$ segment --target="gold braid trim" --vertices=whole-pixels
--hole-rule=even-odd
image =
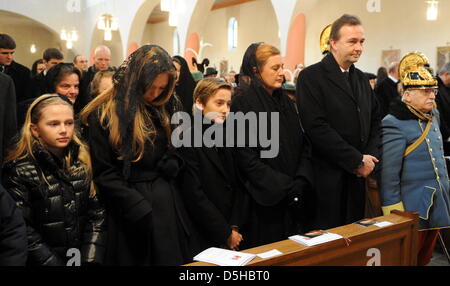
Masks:
[[[420,119],[426,121],[432,121],[432,116],[433,116],[430,112],[430,114],[422,112],[418,110],[408,103],[405,102],[406,105],[409,110],[416,116]]]

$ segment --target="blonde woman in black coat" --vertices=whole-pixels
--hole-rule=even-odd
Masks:
[[[106,206],[108,213],[108,228],[109,236],[107,260],[110,265],[158,265],[169,266],[180,265],[191,261],[193,254],[190,247],[191,235],[189,221],[174,181],[184,162],[175,153],[170,141],[173,128],[170,119],[171,114],[177,109],[173,94],[176,78],[176,70],[168,53],[158,46],[146,45],[134,52],[122,65],[113,77],[114,87],[94,99],[84,110],[81,115],[82,122],[88,125],[88,134],[93,160],[94,179],[99,189],[99,193]]]

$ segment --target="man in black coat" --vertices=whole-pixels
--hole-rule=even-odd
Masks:
[[[380,105],[381,115],[382,118],[388,114],[390,109],[390,106],[397,102],[401,101],[401,98],[397,88],[397,85],[399,81],[399,62],[394,62],[389,65],[388,71],[388,77],[379,83],[376,88],[375,91],[377,97]]]
[[[16,47],[16,43],[9,35],[5,34],[0,34],[0,72],[3,72],[11,77],[14,82],[16,95],[16,99],[17,103],[24,100],[29,99],[31,91],[30,88],[30,78],[31,74],[30,69],[14,61],[14,55]]]
[[[437,107],[439,111],[440,115],[440,128],[443,138],[444,148],[444,152],[446,156],[450,155],[450,141],[449,143],[450,135],[450,94],[449,90],[450,84],[450,62],[447,62],[438,72],[437,81],[438,79],[438,94],[436,95],[436,99]]]
[[[27,259],[27,244],[26,227],[22,212],[17,207],[15,202],[3,187],[0,184],[0,266],[25,266]]]
[[[300,74],[297,84],[297,102],[306,133],[313,143],[312,162],[316,185],[315,190],[316,207],[313,227],[325,229],[347,224],[358,220],[364,217],[365,201],[365,180],[373,171],[378,160],[378,146],[380,142],[380,120],[377,101],[366,76],[352,64],[357,62],[362,52],[362,46],[364,42],[364,30],[358,18],[350,15],[344,15],[333,23],[330,39],[331,51],[322,61],[303,70]]]
[[[45,66],[45,70],[38,74],[33,78],[31,82],[32,86],[32,98],[36,98],[46,93],[47,93],[47,89],[46,76],[49,70],[53,67],[64,61],[64,57],[62,53],[58,49],[54,48],[49,48],[44,51],[43,56],[43,61]]]
[[[17,116],[18,128],[20,129],[23,125],[25,121],[26,113],[29,107],[34,100],[38,97],[49,92],[48,91],[46,76],[49,70],[53,67],[62,62],[63,62],[64,58],[63,54],[58,49],[54,48],[49,48],[44,51],[43,56],[43,60],[45,67],[44,71],[31,78],[30,85],[30,97],[26,100],[18,100],[17,111]]]
[[[17,128],[16,109],[16,100],[15,89],[13,81],[9,76],[2,73],[0,73],[0,179],[1,177],[1,173],[3,160],[10,142],[12,138],[16,135]]]

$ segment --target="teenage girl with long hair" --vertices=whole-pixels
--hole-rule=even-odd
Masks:
[[[72,248],[81,250],[81,263],[86,264],[102,264],[105,251],[105,212],[97,198],[92,179],[91,161],[87,146],[79,139],[75,126],[74,112],[72,104],[63,96],[55,94],[46,94],[36,99],[30,106],[26,115],[26,119],[18,141],[7,156],[5,160],[4,173],[4,185],[20,207],[26,222],[28,239],[28,265],[64,266],[69,258],[67,251]]]

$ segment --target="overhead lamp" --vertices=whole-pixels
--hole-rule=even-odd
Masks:
[[[60,35],[60,39],[64,41],[68,40],[67,39],[67,33],[65,29],[62,29]]]
[[[178,26],[178,23],[179,15],[181,15],[185,9],[186,5],[185,6],[184,0],[166,0],[170,2],[169,13],[169,26],[174,27]]]
[[[171,2],[173,1],[169,0],[161,0],[161,11],[165,12],[169,12],[171,9],[172,4]]]
[[[119,29],[119,25],[117,17],[112,16],[114,15],[108,14],[102,14],[99,18],[98,22],[97,23],[97,28],[104,31],[104,40],[107,41],[111,41],[112,39],[112,31],[116,31]]]
[[[73,47],[73,42],[79,41],[78,40],[78,32],[74,29],[71,31],[70,32],[66,31],[67,30],[63,28],[61,31],[60,36],[61,40],[66,41],[66,46],[68,49],[72,49]]]
[[[174,27],[178,25],[178,15],[176,13],[172,12],[170,12],[169,17],[169,26]]]
[[[440,3],[436,0],[430,0],[432,1],[427,1],[428,6],[427,11],[427,20],[430,21],[436,21],[438,17],[438,3]]]
[[[35,54],[37,50],[36,47],[35,43],[34,45],[33,43],[30,48],[30,52],[33,54]]]
[[[110,29],[105,29],[104,34],[104,40],[107,41],[111,41],[112,39],[112,30]]]

